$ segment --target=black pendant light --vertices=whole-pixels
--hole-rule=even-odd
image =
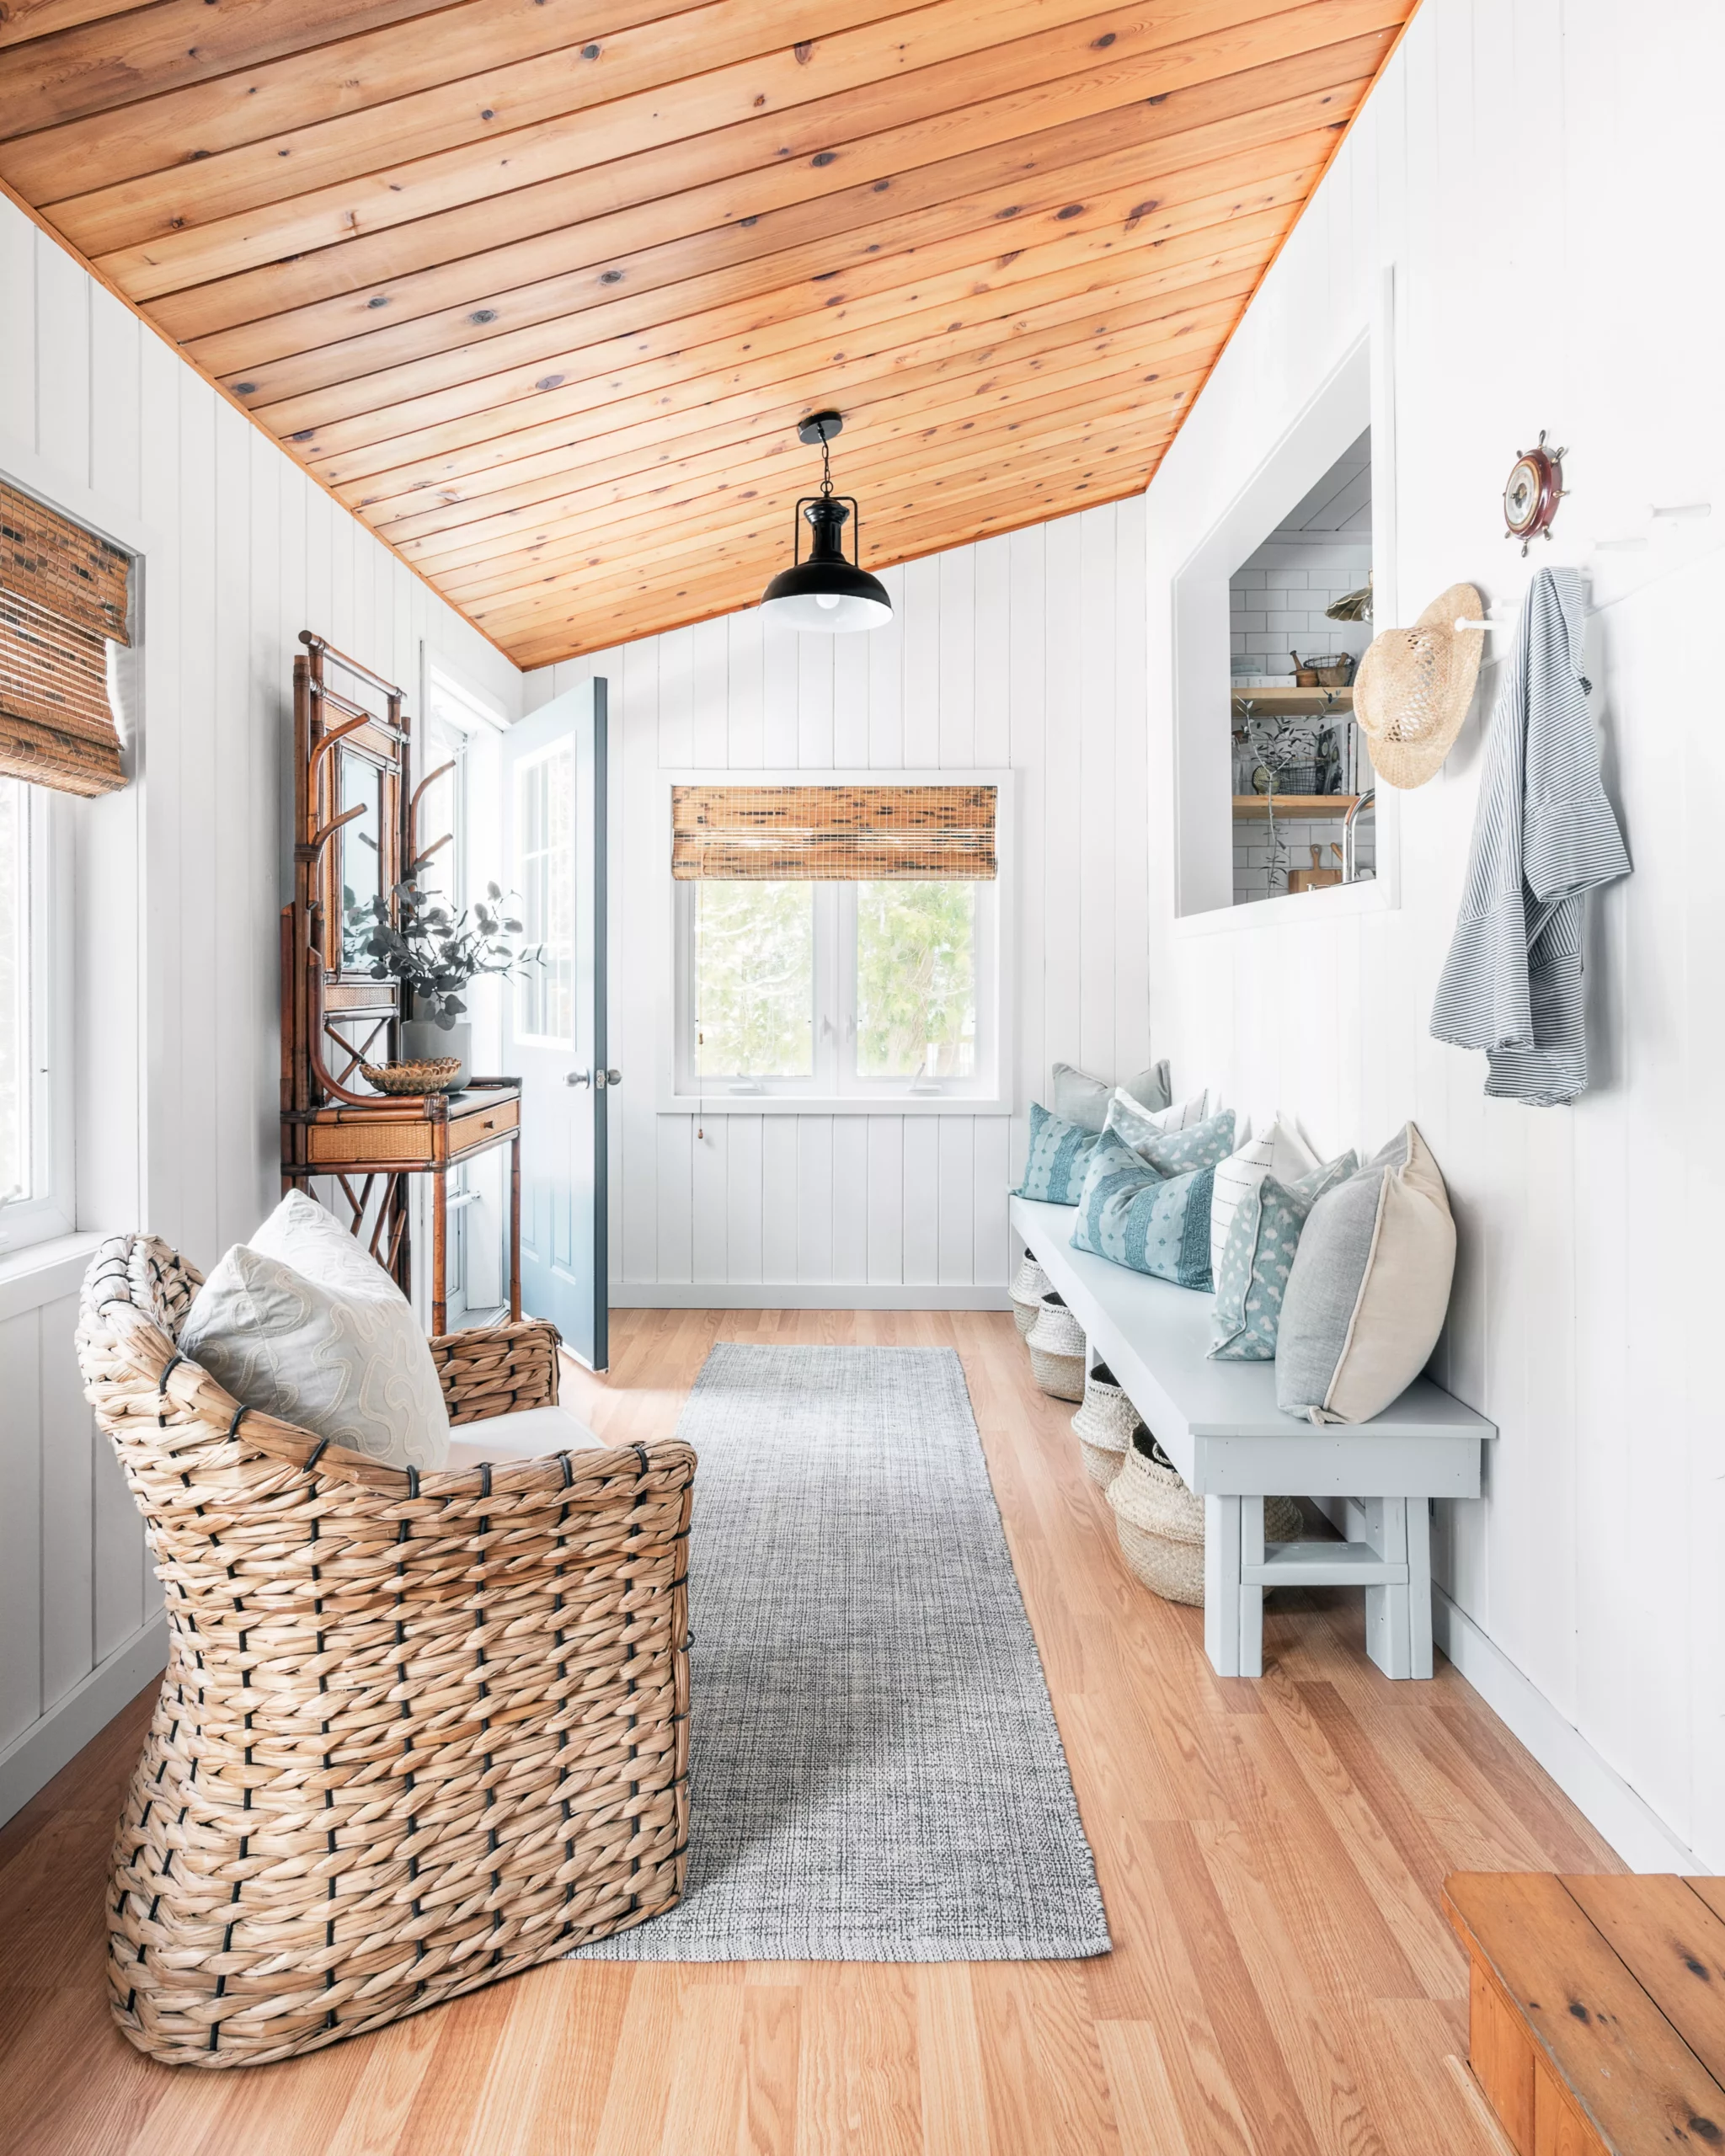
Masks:
[[[762,597],[761,606],[795,629],[836,633],[879,627],[891,620],[891,601],[881,581],[860,568],[859,559],[845,558],[842,534],[846,518],[853,519],[853,556],[860,539],[860,517],[855,499],[833,494],[828,444],[842,429],[841,414],[830,410],[814,414],[798,424],[798,439],[807,446],[821,446],[824,478],[820,495],[798,499],[793,539],[793,566],[772,579]],[[801,526],[805,519],[812,532],[811,552],[805,559],[800,553]]]

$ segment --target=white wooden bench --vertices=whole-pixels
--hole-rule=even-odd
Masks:
[[[1211,1298],[1121,1267],[1070,1246],[1076,1209],[1012,1198],[1010,1222],[1085,1330],[1093,1361],[1105,1362],[1205,1511],[1205,1646],[1220,1675],[1261,1676],[1263,1592],[1277,1585],[1353,1584],[1365,1589],[1368,1653],[1390,1678],[1429,1678],[1433,1665],[1429,1498],[1479,1496],[1482,1445],[1496,1427],[1423,1376],[1381,1414],[1364,1424],[1315,1427],[1276,1407],[1274,1364],[1209,1360]],[[1263,1499],[1272,1494],[1312,1497],[1346,1530],[1347,1541],[1265,1544]]]

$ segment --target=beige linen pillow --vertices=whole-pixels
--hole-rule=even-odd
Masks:
[[[313,1200],[294,1193],[262,1226],[251,1246],[236,1245],[222,1257],[195,1299],[180,1336],[180,1352],[207,1369],[237,1400],[382,1464],[435,1472],[446,1465],[451,1441],[447,1412],[428,1343],[399,1288],[351,1236]]]
[[[1415,1125],[1410,1123],[1365,1167],[1317,1199],[1305,1225],[1289,1277],[1277,1337],[1277,1398],[1280,1408],[1319,1424],[1368,1421],[1393,1402],[1423,1368],[1443,1329],[1453,1276],[1456,1233],[1441,1174]]]

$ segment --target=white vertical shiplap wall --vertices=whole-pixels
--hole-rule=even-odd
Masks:
[[[1697,0],[1653,11],[1632,37],[1612,0],[1428,0],[1149,491],[1153,980],[1182,1071],[1220,1083],[1244,1107],[1296,1110],[1326,1149],[1377,1143],[1415,1117],[1445,1169],[1461,1229],[1461,1265],[1438,1374],[1501,1426],[1483,1501],[1440,1508],[1438,1549],[1452,1651],[1554,1762],[1578,1761],[1573,1788],[1666,1869],[1678,1844],[1725,1868],[1725,1384],[1709,1316],[1719,1289],[1722,1173],[1712,1140],[1725,1006],[1719,822],[1725,751],[1708,670],[1725,590],[1725,461],[1712,418],[1722,327],[1718,280],[1691,274],[1694,210],[1720,200],[1714,86],[1725,63],[1725,13]],[[1581,564],[1594,601],[1589,659],[1609,785],[1622,814],[1635,873],[1593,906],[1589,970],[1594,1085],[1573,1107],[1537,1110],[1484,1099],[1484,1059],[1433,1043],[1427,1020],[1457,910],[1496,664],[1442,776],[1402,800],[1400,910],[1352,917],[1318,896],[1298,920],[1195,935],[1172,925],[1169,583],[1375,314],[1388,270],[1395,293],[1394,528],[1395,581],[1403,621],[1457,579],[1509,607],[1545,561]],[[1503,536],[1499,494],[1513,457],[1545,428],[1572,452],[1554,539],[1525,563]],[[1649,507],[1706,504],[1712,516],[1651,520]],[[1672,1839],[1639,1833],[1637,1801]]]
[[[121,794],[76,808],[79,915],[79,1226],[108,1230],[147,1225],[205,1267],[254,1226],[277,1194],[277,908],[289,894],[292,652],[305,626],[416,692],[424,641],[515,712],[520,674],[15,209],[0,200],[0,471],[146,553],[139,694],[142,779]],[[130,1497],[81,1398],[72,1343],[79,1253],[44,1275],[0,1283],[0,1817],[15,1806],[148,1673],[158,1597]]]
[[[612,1267],[617,1302],[953,1305],[1001,1304],[1007,1277],[1006,1188],[1021,1155],[1027,1108],[1058,1058],[1114,1077],[1137,1072],[1150,1057],[1146,963],[1144,507],[1138,498],[887,571],[896,614],[889,629],[836,638],[787,632],[750,610],[527,676],[529,708],[594,673],[608,678],[611,721],[612,1060],[626,1073],[614,1115]],[[653,1060],[667,969],[658,941],[660,770],[693,766],[734,770],[1010,766],[1016,775],[1014,1116],[718,1115],[658,1114]]]

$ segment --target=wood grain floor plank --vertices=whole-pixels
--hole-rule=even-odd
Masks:
[[[0,2156],[651,2156],[714,2149],[744,2156],[1091,2156],[1502,2155],[1466,2076],[1465,1983],[1431,1881],[1487,1845],[1523,1866],[1621,1867],[1447,1664],[1431,1684],[1390,1686],[1365,1661],[1359,1604],[1330,1590],[1276,1598],[1268,1630],[1269,1673],[1258,1685],[1219,1685],[1202,1655],[1201,1615],[1151,1597],[1123,1566],[1103,1497],[1084,1479],[1066,1406],[1038,1393],[1005,1313],[617,1310],[609,1373],[564,1364],[564,1402],[611,1443],[668,1436],[714,1340],[951,1346],[959,1352],[1103,1885],[1115,1951],[1087,1962],[964,1966],[558,1964],[312,2058],[238,2075],[171,2072],[132,2052],[107,2017],[100,1897],[114,1818],[150,1709],[142,1695],[0,1835],[0,1920],[26,1950],[0,1961]]]

